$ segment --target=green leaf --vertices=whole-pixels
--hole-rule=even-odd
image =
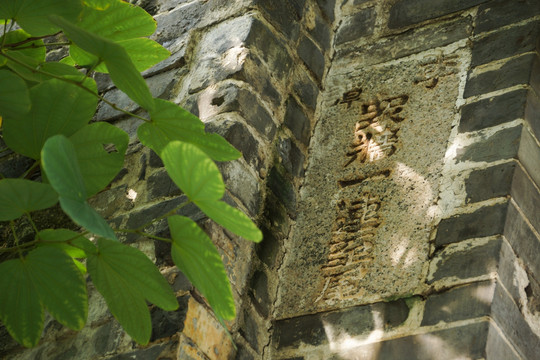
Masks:
[[[41,241],[40,245],[51,246],[58,247],[71,257],[74,258],[86,258],[86,254],[84,250],[70,245],[71,242],[84,237],[82,234],[66,229],[46,229],[39,232],[35,237]]]
[[[178,141],[173,141],[163,149],[161,156],[168,174],[178,187],[194,202],[208,200],[218,200],[222,198],[224,194],[225,188],[220,172],[216,165],[204,152],[194,145]]]
[[[41,36],[56,33],[59,29],[59,27],[49,21],[48,16],[54,14],[72,20],[76,20],[82,9],[82,1],[78,0],[9,0],[0,2],[0,18],[9,19],[15,19],[19,26],[34,36]]]
[[[58,195],[50,185],[39,183],[33,181],[21,179],[2,179],[0,182],[0,221],[6,221],[15,219],[26,213],[47,208],[52,206],[58,202]]]
[[[233,207],[222,201],[199,201],[195,202],[198,207],[215,222],[234,233],[248,240],[259,242],[262,240],[262,233],[251,220],[250,218],[241,211]]]
[[[84,8],[81,18],[77,25],[87,31],[114,41],[124,40],[133,38],[149,36],[153,34],[157,25],[153,17],[141,8],[119,0],[113,0],[111,1],[91,4]]]
[[[141,72],[153,66],[166,59],[170,56],[170,52],[157,42],[147,38],[137,38],[120,41],[118,42],[127,52],[134,64],[137,70]]]
[[[230,320],[235,318],[235,306],[229,281],[220,256],[210,238],[189,218],[177,215],[168,217],[169,226],[173,240],[171,251],[173,260],[177,266],[188,278],[192,283],[206,298],[218,317]]]
[[[26,258],[6,261],[0,264],[0,318],[11,335],[24,346],[30,347],[37,344],[43,327],[44,316],[43,307],[47,308],[53,317],[62,324],[79,331],[85,324],[87,315],[87,304],[86,283],[82,275],[75,266],[71,258],[61,250],[53,248],[41,247],[31,251]]]
[[[8,55],[15,53],[22,54],[35,60],[39,62],[44,62],[46,57],[46,48],[42,39],[38,39],[26,42],[24,42],[33,36],[23,30],[9,31],[6,35],[0,37],[0,41],[5,41],[4,49]],[[19,45],[15,44],[22,43]],[[2,39],[5,37],[5,40]]]
[[[135,67],[129,57],[125,49],[121,46],[107,39],[91,33],[62,18],[53,15],[50,20],[62,27],[67,36],[78,46],[82,49],[90,53],[95,55],[100,59],[104,61],[109,71],[111,78],[117,87],[129,96],[133,100],[145,109],[149,111],[153,110],[154,106],[154,101],[147,84]]]
[[[168,311],[176,310],[178,306],[176,298],[171,288],[155,266],[143,253],[136,249],[120,243],[100,238],[98,242],[98,254],[94,255],[89,254],[87,264],[88,270],[97,289],[104,297],[111,312],[118,320],[130,336],[139,343],[147,345],[151,334],[151,324],[149,311],[146,305],[145,299]]]
[[[44,81],[53,78],[53,76],[59,76],[63,78],[78,82],[78,83],[82,82],[82,85],[93,92],[97,94],[97,86],[95,80],[87,76],[83,73],[74,67],[67,64],[55,62],[46,62],[39,65],[39,70],[47,74],[39,73],[35,75],[41,76],[39,81]]]
[[[41,150],[46,140],[53,135],[60,134],[70,136],[89,122],[96,108],[97,98],[83,89],[56,79],[51,79],[37,85],[30,89],[30,96],[32,107],[29,113],[23,116],[11,117],[6,118],[3,125],[4,139],[7,145],[16,152],[34,159],[39,159]]]
[[[140,140],[145,145],[153,149],[156,153],[160,154],[164,147],[171,141],[178,140],[190,143],[196,145],[215,161],[227,161],[236,159],[242,155],[224,139],[217,134],[212,134],[204,132],[204,124],[195,116],[172,102],[160,99],[155,99],[155,110],[150,112],[152,122],[143,124],[139,127],[137,132]]]
[[[32,281],[31,276],[28,272],[23,261],[17,259],[6,261],[0,264],[0,306],[0,318],[8,331],[13,338],[25,347],[30,347],[35,346],[38,342],[43,328],[44,312]]]
[[[126,132],[108,123],[99,122],[85,126],[69,138],[75,147],[78,162],[84,182],[88,198],[100,191],[108,185],[122,168],[124,161],[124,157],[129,141],[129,137]]]
[[[76,223],[86,228],[97,235],[112,239],[116,239],[114,232],[103,218],[92,208],[88,205],[85,186],[77,160],[73,144],[64,135],[57,135],[48,139],[43,147],[42,154],[42,166],[51,185],[59,195],[60,204],[65,213]]]
[[[0,70],[0,115],[3,117],[20,116],[26,114],[30,109],[31,103],[28,89],[24,80],[14,74],[8,70]]]

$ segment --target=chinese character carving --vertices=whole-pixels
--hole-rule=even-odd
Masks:
[[[408,101],[409,97],[406,94],[394,97],[386,98],[381,100],[377,99],[362,105],[359,120],[355,123],[354,138],[346,155],[348,159],[344,166],[347,167],[356,160],[362,163],[367,162],[372,162],[391,155],[395,152],[398,139],[396,135],[404,119],[401,115],[404,106]]]
[[[446,56],[440,55],[427,58],[420,64],[420,69],[421,73],[415,78],[414,83],[417,84],[423,83],[427,89],[432,89],[437,86],[439,79],[448,76],[458,73],[457,64],[458,55],[452,55]]]
[[[342,98],[337,100],[334,104],[334,105],[343,104],[347,104],[347,108],[349,108],[354,101],[356,101],[360,100],[360,97],[362,93],[362,89],[358,88],[347,91],[343,94]]]
[[[317,301],[323,300],[328,301],[351,298],[357,294],[358,288],[357,283],[367,272],[367,268],[373,260],[372,252],[375,233],[376,229],[381,223],[379,215],[380,203],[377,197],[374,197],[364,193],[361,197],[353,200],[345,199],[340,201],[337,206],[337,214],[333,230],[329,253],[326,264],[321,269],[325,282],[323,292]]]

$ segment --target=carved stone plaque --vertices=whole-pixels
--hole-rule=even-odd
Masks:
[[[448,140],[456,117],[455,100],[458,96],[460,77],[464,73],[466,54],[459,50],[449,54],[432,52],[385,64],[362,68],[350,73],[351,65],[332,67],[311,145],[309,164],[301,194],[298,218],[289,241],[280,274],[280,278],[291,279],[279,287],[276,314],[280,318],[378,301],[390,297],[411,294],[422,285],[425,277],[430,234],[437,211],[438,184]]]

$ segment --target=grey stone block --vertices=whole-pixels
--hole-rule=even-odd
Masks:
[[[509,243],[507,241],[503,241],[501,247],[501,251],[499,261],[499,265],[498,272],[499,280],[509,292],[515,302],[519,303],[520,294],[520,290],[518,285],[515,279],[517,275],[516,272],[517,260],[517,258]]]
[[[272,231],[278,235],[276,236],[286,236],[289,232],[290,219],[287,210],[281,201],[271,192],[269,192],[266,197],[266,201],[264,207],[263,218],[267,219],[271,222],[272,226]]]
[[[537,57],[535,54],[527,54],[508,60],[500,69],[486,71],[478,74],[470,74],[464,92],[464,99],[472,96],[491,92],[522,84],[528,84],[531,77],[532,67],[533,63]]]
[[[525,359],[534,359],[538,358],[538,349],[540,349],[540,339],[531,329],[529,325],[524,319],[518,307],[500,284],[496,287],[492,310],[492,316],[498,326],[502,331],[507,339],[512,343],[521,356]]]
[[[385,329],[389,330],[402,324],[408,318],[409,310],[404,300],[400,299],[395,301],[384,303],[378,303],[370,305],[358,306],[341,310],[302,316],[290,319],[280,320],[275,323],[275,346],[279,349],[297,347],[302,344],[315,345],[325,344],[331,341],[336,341],[344,336],[354,336],[368,333],[376,328],[376,326],[373,314],[376,312],[384,324]]]
[[[299,57],[301,58],[306,65],[313,73],[319,82],[321,81],[324,73],[325,67],[325,60],[324,56],[322,52],[312,40],[305,36],[304,35],[301,39],[297,49]]]
[[[7,155],[0,156],[0,173],[2,177],[9,178],[16,178],[22,175],[31,167],[35,160],[25,157],[16,153],[12,153],[6,152]]]
[[[335,45],[338,46],[347,42],[357,40],[365,36],[371,35],[373,33],[376,16],[375,8],[367,8],[349,17],[343,19],[343,21],[337,31],[335,39]]]
[[[513,162],[498,165],[483,169],[473,171],[465,181],[467,197],[467,202],[476,202],[498,197],[507,196],[510,192],[511,183],[516,165],[516,163],[512,161]]]
[[[488,98],[462,106],[461,113],[461,119],[459,125],[459,132],[465,132],[475,131],[518,119],[523,117],[525,113],[525,105],[527,98],[527,90],[523,89],[519,89],[501,95]]]
[[[466,9],[487,1],[488,0],[400,0],[390,9],[389,28],[397,28],[411,25]]]
[[[344,350],[340,352],[341,356],[333,359],[339,360],[346,359],[358,359],[362,360],[375,359],[396,359],[433,360],[476,359],[485,358],[485,349],[489,326],[489,322],[485,321],[427,333],[403,337],[362,346],[348,350]]]
[[[278,165],[276,165],[271,169],[269,174],[267,183],[268,187],[279,200],[286,208],[290,217],[294,219],[296,216],[296,210],[297,206],[296,199],[296,193],[295,188],[292,182],[289,178],[285,173],[284,169]]]
[[[540,147],[538,144],[538,140],[534,138],[532,134],[526,128],[523,132],[520,144],[518,155],[519,160],[525,169],[536,185],[540,187]]]
[[[502,239],[498,238],[490,241],[483,245],[476,246],[462,249],[453,252],[443,251],[440,257],[436,259],[436,268],[431,279],[427,282],[430,283],[449,277],[454,277],[460,279],[467,279],[496,272],[499,260],[499,256]]]
[[[280,157],[281,163],[287,172],[296,177],[303,177],[304,173],[304,168],[305,156],[295,143],[289,139],[283,139],[283,138],[279,140],[278,150]]]
[[[253,275],[250,282],[250,293],[252,301],[256,310],[263,318],[267,318],[270,313],[272,304],[268,289],[268,278],[267,274],[263,271],[257,270]]]
[[[530,89],[528,92],[526,105],[525,112],[525,119],[532,131],[536,138],[539,139],[540,137],[540,98],[534,90]]]
[[[284,125],[288,127],[296,138],[299,141],[306,146],[308,147],[311,136],[311,125],[310,118],[307,116],[302,108],[295,99],[292,95],[287,102],[287,106],[284,121]]]
[[[424,313],[421,326],[437,325],[440,322],[450,323],[456,321],[476,318],[490,315],[491,301],[494,291],[495,283],[491,281],[484,281],[453,288],[446,291],[429,296],[425,304]]]
[[[524,25],[518,26],[492,33],[484,37],[478,38],[473,41],[471,65],[472,67],[488,63],[492,61],[514,56],[530,51],[534,51],[537,39],[540,33],[540,22],[533,21]]]
[[[243,325],[238,332],[245,338],[247,342],[256,352],[261,353],[263,349],[263,345],[267,343],[267,330],[263,323],[264,321],[256,311],[252,309],[247,308],[244,312],[243,321]]]
[[[280,251],[282,245],[279,237],[272,231],[265,226],[260,228],[263,234],[263,241],[262,241],[256,245],[256,251],[258,258],[272,270],[274,270],[274,268],[277,264],[277,257]]]
[[[335,12],[334,7],[335,9],[336,1],[334,0],[316,0],[317,3],[323,15],[328,21],[332,23],[334,21],[335,17]]]
[[[540,263],[538,260],[538,254],[540,254],[540,240],[535,234],[530,226],[512,202],[510,203],[504,231],[504,235],[515,252],[528,266],[533,275],[538,279],[540,279]]]
[[[315,23],[313,28],[308,30],[309,33],[314,40],[318,43],[321,48],[325,52],[330,49],[331,36],[334,33],[331,33],[330,25],[320,16],[318,12],[315,12]]]
[[[518,0],[514,1],[502,0],[496,0],[480,5],[477,16],[476,22],[475,33],[480,34],[478,33],[494,30],[510,24],[516,23],[523,20],[540,14],[540,3],[536,0]]]
[[[439,224],[435,241],[436,248],[449,244],[472,238],[492,236],[498,234],[502,234],[508,205],[507,203],[483,207],[471,213],[459,214],[443,220]]]
[[[307,73],[307,71],[300,67],[297,67],[293,76],[293,82],[292,87],[295,93],[303,104],[312,112],[314,112],[316,108],[317,104],[317,99],[319,94],[319,90],[318,86],[315,82]]]
[[[509,345],[504,336],[497,327],[490,323],[487,340],[486,347],[486,359],[493,360],[521,360],[515,349],[510,345]]]
[[[167,197],[181,195],[182,193],[181,191],[172,180],[165,169],[159,170],[148,177],[146,184],[147,188],[147,200],[152,201],[158,198],[163,197]]]
[[[171,336],[178,332],[182,331],[184,327],[184,323],[187,313],[189,296],[176,297],[180,307],[174,311],[166,311],[155,306],[151,310],[150,314],[152,323],[152,334],[150,340],[151,342]]]
[[[256,0],[255,3],[259,6],[267,20],[271,23],[290,40],[295,41],[298,37],[299,29],[299,25],[303,17],[304,11],[305,0],[288,0],[280,1]]]
[[[469,161],[478,162],[490,162],[499,160],[515,158],[517,157],[522,130],[522,125],[514,127],[500,130],[487,138],[484,137],[480,140],[466,147],[458,148],[456,152],[456,160],[459,162]]]
[[[519,166],[515,173],[512,185],[511,194],[512,197],[528,220],[538,233],[540,231],[540,194],[539,192],[531,180]]]

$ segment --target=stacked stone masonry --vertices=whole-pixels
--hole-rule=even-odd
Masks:
[[[89,282],[90,305],[87,326],[75,333],[48,319],[41,342],[35,349],[22,349],[1,326],[0,357],[8,359],[235,359],[344,360],[357,359],[540,359],[540,85],[540,0],[137,0],[156,20],[159,28],[152,37],[171,51],[172,57],[143,73],[154,96],[175,101],[204,120],[207,130],[221,134],[243,153],[241,160],[219,164],[228,188],[225,200],[257,220],[265,239],[256,246],[221,229],[192,205],[181,212],[199,222],[211,236],[220,251],[233,288],[238,316],[223,329],[202,297],[173,265],[168,247],[133,235],[121,239],[143,250],[157,263],[176,293],[181,308],[173,313],[151,308],[153,332],[149,346],[137,347],[107,310],[103,300]],[[181,191],[170,181],[159,158],[139,144],[136,134],[138,122],[101,103],[94,120],[111,122],[127,131],[131,138],[125,167],[107,190],[90,201],[112,224],[127,227],[166,213],[184,200]],[[97,78],[100,90],[107,99],[134,112],[141,111],[106,78]],[[30,165],[26,160],[4,153],[0,159],[0,173],[16,177]],[[168,236],[165,223],[157,223],[152,230],[156,235]]]

